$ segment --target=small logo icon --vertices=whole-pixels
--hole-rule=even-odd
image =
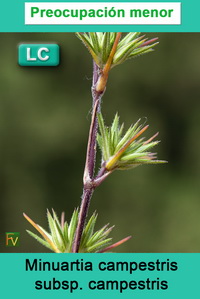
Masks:
[[[60,49],[59,45],[55,44],[23,44],[23,43],[18,46],[18,62],[20,66],[58,66],[60,62]]]
[[[20,241],[19,243],[20,233],[18,232],[6,232],[6,247],[15,247],[19,246],[19,245]]]

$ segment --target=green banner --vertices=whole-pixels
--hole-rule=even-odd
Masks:
[[[199,32],[200,28],[199,13],[200,4],[198,0],[166,1],[108,1],[72,1],[51,1],[47,0],[39,1],[11,0],[1,3],[0,32],[64,32],[87,31],[121,31],[125,32],[130,31],[163,32]],[[42,22],[45,18],[52,24],[42,25],[40,21],[34,25],[30,22],[26,22],[27,15],[32,13],[31,22],[36,16],[36,11]],[[76,10],[72,5],[78,2],[80,7],[80,19],[76,15]],[[87,8],[89,3],[93,3],[97,9]],[[33,9],[29,12],[27,8],[33,2]],[[180,20],[174,22],[172,18],[177,18]],[[151,18],[157,18],[156,24]],[[37,6],[43,5],[41,11]],[[180,4],[180,9],[174,7]],[[61,18],[64,24],[60,23]],[[60,10],[60,5],[64,7]],[[159,22],[159,17],[161,20],[161,25]],[[52,3],[55,9],[52,9]],[[105,22],[102,21],[105,16]],[[142,4],[145,6],[140,6]]]
[[[159,253],[145,254],[136,254],[131,253],[129,254],[27,254],[0,254],[1,270],[5,274],[1,276],[1,292],[4,296],[24,298],[28,296],[28,298],[56,298],[57,295],[60,298],[105,298],[136,298],[140,299],[147,298],[180,298],[184,299],[189,298],[199,298],[200,294],[198,277],[200,262],[200,254],[163,254]]]

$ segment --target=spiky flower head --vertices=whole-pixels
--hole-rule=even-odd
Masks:
[[[138,138],[148,127],[148,125],[144,127],[141,125],[139,125],[140,120],[130,127],[124,135],[123,132],[124,127],[123,123],[120,127],[119,118],[118,114],[116,114],[111,127],[106,127],[101,113],[98,115],[99,127],[99,133],[97,139],[100,148],[102,153],[102,164],[107,171],[112,171],[116,169],[130,169],[143,164],[153,164],[164,163],[167,161],[157,160],[156,158],[156,154],[149,151],[160,142],[152,140],[159,134],[157,133],[149,139],[145,141],[144,137],[139,139]]]
[[[117,47],[112,60],[111,69],[115,66],[124,62],[125,60],[153,51],[153,47],[158,43],[156,38],[149,40],[143,35],[142,37],[139,32],[131,32],[124,35],[118,42]],[[87,33],[86,32],[82,33],[76,33],[77,35],[88,49],[94,60],[101,70],[107,62],[109,57],[115,41],[118,33],[112,32],[91,32]]]
[[[61,220],[59,220],[54,210],[52,210],[52,214],[47,210],[47,216],[49,228],[50,232],[48,232],[39,225],[32,220],[25,214],[23,215],[35,229],[40,233],[42,237],[28,230],[26,231],[40,243],[49,249],[57,253],[68,253],[72,252],[72,247],[76,229],[78,222],[78,209],[75,209],[72,216],[71,220],[68,225],[64,218],[64,213],[62,213]],[[104,252],[110,250],[120,245],[129,239],[131,237],[128,237],[116,243],[111,245],[112,238],[108,237],[113,228],[107,224],[102,228],[94,232],[94,230],[97,218],[97,214],[95,212],[90,218],[84,228],[79,249],[79,253]]]

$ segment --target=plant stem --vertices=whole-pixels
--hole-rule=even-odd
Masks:
[[[85,220],[86,219],[89,206],[90,202],[94,189],[95,188],[90,188],[88,189],[84,188],[83,191],[81,206],[79,214],[79,218],[77,228],[75,235],[75,238],[73,243],[72,250],[73,253],[77,253],[79,248],[82,234],[84,228]]]
[[[97,113],[99,113],[100,112],[101,102],[102,93],[97,92],[96,89],[96,85],[100,76],[100,70],[99,68],[93,60],[93,78],[92,91],[93,105],[92,118],[90,128],[86,158],[85,168],[84,173],[84,185],[91,181],[93,178],[96,159],[96,139],[98,128],[98,124]]]
[[[98,122],[97,113],[99,113],[101,108],[101,99],[105,91],[109,72],[111,67],[112,61],[117,48],[117,46],[121,36],[121,33],[118,33],[115,40],[107,62],[103,70],[101,70],[97,64],[93,60],[93,75],[92,92],[93,104],[92,117],[89,134],[86,158],[85,168],[83,178],[83,192],[81,205],[79,215],[78,223],[72,248],[72,253],[77,253],[79,249],[81,238],[85,223],[91,198],[94,191],[95,187],[99,186],[103,181],[112,171],[105,173],[105,168],[102,169],[101,173],[101,169],[95,180],[94,178],[94,174],[96,159],[96,149],[98,126]]]
[[[93,106],[92,117],[89,134],[87,150],[85,167],[83,179],[83,192],[81,206],[79,214],[79,218],[77,228],[75,235],[74,244],[73,242],[72,252],[77,253],[80,245],[80,243],[82,234],[88,210],[91,197],[95,188],[93,184],[94,171],[96,159],[96,138],[98,129],[98,125],[97,112],[100,112],[100,105],[101,101],[102,93],[96,92],[96,84],[100,76],[100,72],[99,68],[93,60],[93,79],[92,90]]]

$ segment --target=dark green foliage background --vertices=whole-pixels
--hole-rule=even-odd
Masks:
[[[39,224],[47,228],[46,209],[54,208],[58,215],[64,210],[68,219],[79,204],[82,191],[82,176],[84,165],[87,138],[90,120],[91,98],[90,90],[92,73],[92,63],[90,55],[73,33],[9,34],[0,34],[1,45],[0,50],[0,193],[0,252],[42,252],[47,251],[26,233],[24,229],[31,229],[30,224],[23,218],[22,213],[26,213]],[[159,34],[147,34],[148,37],[158,36],[160,42],[155,52],[129,61],[113,69],[110,75],[106,93],[103,99],[103,113],[109,125],[114,115],[118,111],[126,128],[141,117],[143,122],[147,122],[151,125],[146,133],[147,137],[158,131],[161,142],[156,149],[159,158],[169,160],[168,165],[142,166],[130,171],[116,172],[105,181],[94,194],[90,210],[90,214],[97,209],[98,215],[97,228],[107,223],[116,224],[113,234],[113,240],[117,241],[129,235],[134,236],[129,242],[118,248],[117,252],[200,252],[200,159],[199,155],[200,149],[199,135],[200,129],[200,34],[157,33]],[[20,67],[17,63],[17,47],[20,42],[57,42],[61,47],[61,62],[59,67]],[[21,232],[20,248],[5,248],[5,232]]]

